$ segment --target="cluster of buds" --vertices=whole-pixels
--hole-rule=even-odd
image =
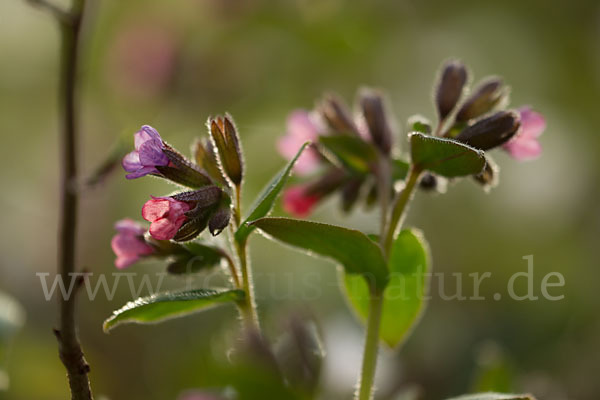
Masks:
[[[292,113],[288,119],[286,135],[278,141],[278,150],[284,157],[291,159],[301,145],[308,140],[314,144],[301,155],[295,166],[295,172],[301,175],[317,175],[308,183],[290,187],[283,195],[283,203],[285,211],[301,217],[309,214],[316,204],[328,196],[338,191],[342,193],[342,209],[349,212],[357,203],[365,190],[367,206],[373,204],[379,195],[374,177],[383,172],[381,168],[383,164],[390,165],[390,175],[392,179],[401,179],[405,176],[408,165],[392,153],[394,134],[394,130],[384,96],[378,91],[366,88],[359,91],[356,103],[356,112],[353,114],[340,98],[332,94],[326,94],[313,111],[298,110]]]
[[[435,101],[439,118],[435,135],[451,138],[486,152],[486,167],[483,172],[475,177],[476,181],[488,187],[497,182],[498,168],[487,152],[496,148],[502,148],[517,160],[522,161],[537,158],[541,153],[541,147],[537,139],[545,129],[545,120],[540,114],[525,106],[514,110],[506,110],[509,99],[509,89],[499,77],[485,77],[469,95],[465,95],[467,91],[468,72],[466,67],[458,61],[449,61],[443,65],[436,88]],[[422,123],[426,130],[424,133],[431,133],[429,123]]]
[[[311,177],[307,182],[289,188],[283,195],[283,206],[286,211],[300,217],[307,216],[321,200],[336,192],[341,192],[343,210],[349,211],[362,197],[367,206],[374,204],[383,193],[378,190],[377,181],[383,177],[390,180],[389,188],[405,178],[409,165],[396,145],[394,124],[384,96],[374,89],[363,89],[358,92],[354,114],[336,95],[325,95],[312,111],[296,110],[288,117],[287,132],[278,142],[278,151],[290,160],[304,142],[310,141],[314,144],[302,154],[295,167],[297,174]],[[499,78],[487,77],[467,96],[468,71],[464,65],[456,61],[450,61],[443,65],[436,87],[435,102],[439,118],[436,130],[425,117],[413,116],[408,121],[409,130],[453,139],[486,152],[486,167],[481,174],[474,176],[475,180],[488,188],[497,182],[498,171],[497,167],[487,152],[496,148],[502,148],[517,160],[525,160],[537,157],[542,151],[537,139],[545,127],[544,117],[525,106],[516,110],[506,110],[509,90]],[[444,180],[430,173],[421,176],[420,187],[425,190],[442,189]]]
[[[149,229],[130,220],[119,221],[116,226],[118,233],[113,239],[112,246],[117,258],[115,263],[118,268],[125,268],[142,257],[155,256],[181,255],[185,247],[164,244],[171,241],[180,242],[191,241],[207,228],[213,236],[218,235],[229,225],[232,213],[231,199],[235,190],[239,190],[243,175],[243,163],[237,130],[230,115],[208,119],[209,138],[197,140],[192,147],[194,162],[190,160],[163,141],[157,130],[146,125],[134,134],[135,149],[123,158],[122,165],[127,174],[127,179],[134,179],[149,175],[166,179],[188,189],[171,196],[153,197],[142,206],[142,218],[151,223]]]

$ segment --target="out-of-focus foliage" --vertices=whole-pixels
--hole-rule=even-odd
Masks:
[[[459,58],[472,68],[475,83],[485,75],[499,74],[511,88],[511,105],[530,104],[545,115],[549,127],[541,138],[544,154],[535,162],[518,164],[501,153],[493,156],[502,169],[501,184],[489,196],[470,182],[458,183],[443,196],[418,192],[405,225],[421,227],[431,245],[434,273],[445,273],[443,281],[433,275],[430,302],[420,325],[398,354],[385,354],[378,372],[380,395],[391,397],[415,386],[424,399],[441,399],[468,392],[477,368],[473,346],[488,338],[500,344],[514,365],[514,392],[533,392],[539,400],[598,399],[600,391],[596,370],[600,360],[597,249],[600,220],[600,178],[598,94],[600,90],[600,6],[596,0],[564,1],[389,1],[297,0],[293,1],[151,0],[93,2],[83,50],[80,160],[82,172],[89,177],[105,159],[120,136],[133,134],[144,122],[153,125],[177,148],[184,150],[195,137],[206,134],[205,118],[228,111],[234,116],[245,149],[246,211],[255,195],[285,163],[275,152],[275,139],[284,133],[286,116],[293,108],[313,108],[313,100],[331,89],[349,100],[359,85],[385,88],[401,127],[409,116],[419,113],[434,119],[432,80],[443,59]],[[0,242],[0,289],[16,297],[27,311],[28,321],[13,342],[8,369],[12,382],[6,398],[16,400],[66,398],[66,385],[51,329],[56,322],[56,301],[46,300],[39,280],[52,281],[56,255],[58,135],[56,107],[58,36],[55,24],[47,15],[19,0],[0,1],[0,97],[2,206],[4,233]],[[228,380],[223,355],[232,341],[225,330],[235,331],[235,311],[228,306],[154,327],[124,326],[107,337],[100,328],[104,316],[133,298],[128,282],[144,296],[150,292],[143,279],[155,287],[164,264],[148,262],[129,269],[139,275],[121,278],[111,299],[101,287],[93,301],[83,294],[77,308],[83,345],[92,368],[91,377],[95,391],[112,399],[174,400],[183,389],[216,388]],[[349,398],[360,366],[361,327],[344,305],[334,268],[326,261],[316,260],[252,235],[252,257],[259,309],[268,332],[278,332],[276,310],[288,305],[313,309],[324,333],[325,360],[319,389],[325,399]],[[167,193],[173,187],[158,180],[127,181],[118,167],[114,174],[86,192],[81,203],[77,263],[91,272],[92,288],[103,273],[112,284],[113,258],[109,243],[115,220],[128,216],[140,220],[140,207],[150,194]],[[533,254],[536,301],[513,301],[505,294],[509,277],[528,268],[523,256]],[[164,277],[163,290],[217,285],[220,277],[207,273],[195,278]],[[545,274],[560,271],[566,280],[565,288],[550,288],[550,293],[566,295],[562,301],[543,300],[539,287]],[[461,274],[463,296],[473,296],[471,273],[492,272],[478,290],[483,300],[443,300],[457,293],[455,272]],[[379,218],[358,209],[343,225],[374,232]],[[313,218],[339,224],[337,204],[326,203]],[[526,279],[516,281],[517,294],[527,291]]]

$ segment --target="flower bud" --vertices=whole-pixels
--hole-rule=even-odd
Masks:
[[[369,89],[362,89],[359,94],[359,102],[362,114],[370,136],[374,144],[386,155],[390,153],[392,142],[392,133],[391,128],[387,119],[383,96],[376,91]]]
[[[227,183],[220,168],[217,160],[212,142],[208,139],[203,140],[197,139],[192,146],[192,151],[196,164],[205,171],[216,182],[227,187]]]
[[[219,159],[224,172],[234,185],[239,186],[241,183],[243,175],[243,162],[238,133],[231,116],[227,115],[224,118],[220,116],[214,119],[209,119],[209,131],[214,145],[218,152]]]
[[[486,156],[486,165],[481,173],[473,176],[476,182],[482,185],[486,191],[494,187],[498,184],[499,169],[495,162],[488,156]]]
[[[213,183],[207,173],[203,171],[170,146],[164,144],[163,152],[169,159],[169,165],[165,166],[157,166],[156,168],[162,176],[176,183],[193,188],[197,188],[213,184]]]
[[[229,196],[224,196],[221,201],[218,209],[214,212],[209,221],[208,226],[210,232],[213,236],[217,236],[219,234],[228,226],[231,216],[231,202]]]
[[[493,115],[478,121],[464,129],[455,139],[466,144],[481,150],[488,150],[506,143],[518,130],[520,125],[518,113],[510,111],[500,111]]]
[[[440,120],[443,121],[452,111],[458,102],[462,94],[464,86],[467,80],[467,71],[464,65],[459,61],[449,61],[443,66],[436,91],[435,98]]]
[[[456,122],[466,122],[471,119],[478,117],[492,110],[506,95],[507,91],[503,89],[502,80],[498,78],[489,78],[478,86],[475,90],[467,99],[461,107],[456,116]]]
[[[358,135],[358,131],[353,119],[350,111],[346,105],[334,94],[326,94],[321,102],[317,105],[317,109],[332,130],[337,133]]]
[[[349,212],[353,207],[356,203],[358,199],[360,194],[360,190],[363,183],[363,178],[354,178],[348,181],[342,188],[342,210],[345,212]]]

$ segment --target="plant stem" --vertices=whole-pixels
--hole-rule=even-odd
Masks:
[[[402,190],[396,197],[393,204],[390,220],[387,226],[383,243],[383,247],[384,255],[388,256],[390,251],[391,245],[393,241],[395,233],[401,225],[405,214],[406,208],[412,196],[421,173],[421,170],[413,166],[409,170],[408,176],[405,182],[405,186]]]
[[[257,314],[252,281],[252,277],[248,259],[247,240],[239,241],[236,239],[234,233],[233,240],[235,249],[239,261],[242,278],[241,288],[245,291],[245,300],[241,307],[242,315],[247,329],[260,330],[259,320]],[[235,185],[234,216],[236,229],[239,228],[241,221],[241,186]]]
[[[370,294],[367,327],[366,338],[363,356],[363,361],[360,378],[358,391],[356,397],[357,400],[368,400],[372,399],[374,379],[375,375],[378,352],[379,338],[379,332],[381,321],[381,317],[383,305],[383,293],[376,290],[372,289]]]
[[[67,371],[72,400],[89,400],[93,399],[88,375],[90,368],[86,361],[77,335],[75,319],[75,294],[82,281],[75,276],[75,259],[78,195],[76,186],[77,178],[77,142],[78,136],[76,114],[77,76],[79,65],[80,34],[85,0],[75,0],[70,11],[65,11],[45,0],[33,0],[32,4],[42,7],[55,16],[60,25],[61,35],[60,81],[59,105],[61,103],[61,158],[62,156],[60,189],[61,195],[61,208],[58,251],[58,265],[60,278],[69,289],[74,283],[74,289],[68,297],[59,296],[59,329],[54,330],[59,346],[59,356]]]
[[[240,267],[242,275],[242,288],[245,293],[245,303],[242,309],[244,316],[246,327],[259,330],[260,326],[256,309],[256,305],[254,297],[254,290],[252,282],[251,270],[248,264],[247,247],[245,239],[242,243],[236,241],[235,245],[239,261],[240,261]]]
[[[380,239],[383,243],[385,231],[387,223],[389,203],[391,190],[391,186],[392,178],[391,180],[390,161],[386,156],[380,154],[377,172],[377,186],[380,205],[381,222],[380,223]]]

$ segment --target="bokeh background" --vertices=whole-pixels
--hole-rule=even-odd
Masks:
[[[596,0],[482,1],[354,1],[332,0],[238,1],[232,0],[90,1],[83,53],[80,160],[83,173],[91,173],[122,137],[132,144],[131,135],[143,122],[155,126],[172,145],[185,151],[194,137],[205,134],[204,122],[209,115],[229,111],[235,117],[242,136],[248,168],[245,205],[284,161],[275,152],[275,139],[284,133],[287,113],[296,108],[310,108],[323,91],[334,90],[351,101],[358,86],[367,85],[383,88],[390,97],[399,128],[411,114],[420,113],[434,119],[431,83],[442,60],[457,56],[471,67],[476,81],[489,74],[500,74],[512,88],[512,105],[530,104],[545,115],[549,126],[541,139],[545,154],[535,162],[517,163],[501,153],[494,157],[502,167],[500,185],[488,195],[468,179],[451,185],[446,195],[417,194],[407,224],[423,229],[432,249],[434,271],[445,273],[448,294],[456,289],[451,273],[462,273],[465,294],[470,294],[468,273],[490,271],[494,274],[480,289],[485,301],[442,300],[437,294],[439,281],[433,280],[433,298],[420,324],[400,352],[383,351],[378,377],[382,399],[399,392],[420,391],[423,399],[438,399],[484,387],[490,374],[500,389],[534,392],[540,399],[599,399],[600,348],[598,242],[600,231],[599,185],[600,177],[600,5]],[[18,301],[23,309],[2,309],[24,325],[13,337],[9,353],[0,353],[3,368],[10,377],[10,386],[0,397],[13,400],[66,399],[67,385],[51,328],[57,319],[55,301],[45,301],[37,273],[55,271],[58,194],[57,66],[59,46],[56,24],[48,15],[19,0],[0,1],[0,159],[2,225],[0,245],[0,290]],[[219,385],[218,367],[227,339],[237,328],[235,309],[226,307],[156,326],[125,326],[106,336],[101,329],[103,319],[132,296],[123,282],[110,302],[102,295],[92,302],[82,297],[78,309],[81,339],[92,368],[91,380],[96,393],[111,399],[175,399],[183,389]],[[321,383],[322,399],[349,398],[359,366],[363,330],[347,308],[337,287],[335,266],[254,236],[251,245],[260,313],[274,338],[288,316],[299,310],[313,313],[323,333],[327,358]],[[173,188],[154,178],[126,182],[120,168],[103,184],[85,193],[80,210],[77,263],[97,275],[115,272],[110,244],[114,221],[125,216],[139,217],[140,207],[150,196],[170,192]],[[566,279],[562,301],[492,300],[495,292],[505,293],[509,276],[526,268],[526,255],[534,255],[536,295],[544,274],[558,270]],[[311,218],[376,231],[377,215],[362,211],[343,217],[332,198]],[[154,274],[165,268],[158,262],[133,266],[131,272]],[[168,277],[164,285],[179,288],[190,282]],[[397,139],[404,145],[406,129]]]

